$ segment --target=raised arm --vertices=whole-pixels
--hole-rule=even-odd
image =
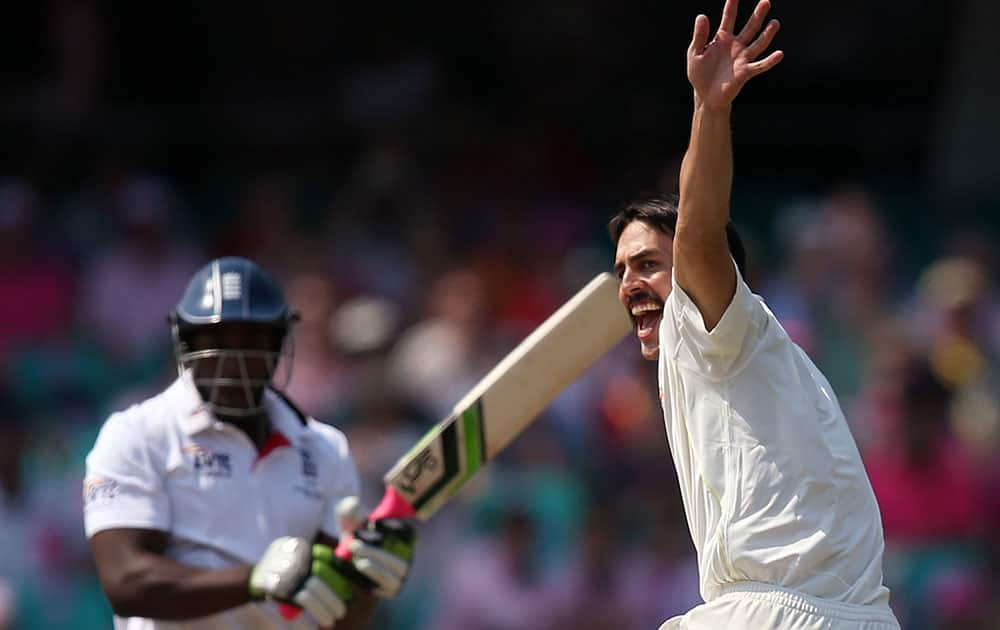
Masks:
[[[709,41],[709,20],[704,14],[696,17],[692,40],[687,53],[687,74],[694,93],[694,110],[690,141],[681,166],[679,215],[673,243],[673,271],[676,282],[691,298],[699,309],[707,329],[712,330],[721,318],[734,294],[736,277],[726,238],[733,168],[730,125],[731,108],[733,100],[748,80],[774,67],[784,56],[780,50],[758,60],[770,44],[780,26],[777,20],[772,20],[762,29],[771,3],[767,0],[760,0],[750,18],[738,35],[734,32],[739,0],[726,0],[721,23],[713,39]]]

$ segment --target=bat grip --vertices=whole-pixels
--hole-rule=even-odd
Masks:
[[[416,515],[414,508],[394,487],[389,486],[380,502],[368,517],[369,522],[384,518],[410,518]],[[335,551],[336,556],[344,560],[351,560],[351,555],[349,546],[354,537],[352,532],[342,532],[339,543]],[[281,616],[287,620],[293,620],[301,613],[301,609],[291,604],[281,603],[279,607]]]
[[[388,486],[382,499],[369,516],[369,520],[373,521],[385,518],[398,518],[403,519],[415,517],[416,513],[413,507],[393,486]]]

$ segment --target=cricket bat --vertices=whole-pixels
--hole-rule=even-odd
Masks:
[[[386,517],[428,519],[472,478],[480,468],[498,454],[515,438],[570,384],[622,339],[633,325],[617,296],[619,281],[607,272],[597,275],[507,355],[455,405],[451,414],[428,431],[385,475],[386,494],[369,518],[373,520]]]
[[[597,275],[507,355],[455,405],[451,414],[428,431],[384,476],[386,491],[381,501],[368,517],[369,522],[384,518],[416,518],[425,522],[473,477],[482,466],[497,455],[515,438],[570,384],[622,339],[633,325],[617,295],[619,282],[607,272]],[[350,559],[350,532],[342,532],[336,554],[343,559]],[[281,615],[293,620],[301,611],[290,604],[280,604]]]

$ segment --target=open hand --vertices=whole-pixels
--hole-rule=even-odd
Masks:
[[[726,0],[720,26],[713,39],[709,42],[709,18],[704,15],[698,15],[695,21],[693,37],[687,53],[687,74],[697,99],[705,106],[715,109],[728,108],[745,83],[751,78],[769,70],[779,63],[783,57],[783,51],[774,51],[763,59],[757,60],[768,48],[780,26],[778,20],[772,20],[761,30],[770,8],[770,0],[760,0],[753,13],[738,35],[734,33],[739,0]]]

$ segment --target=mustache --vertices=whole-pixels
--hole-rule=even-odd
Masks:
[[[640,292],[627,296],[626,305],[629,310],[636,304],[645,301],[652,301],[662,308],[665,303],[659,297],[653,294],[645,292]]]

